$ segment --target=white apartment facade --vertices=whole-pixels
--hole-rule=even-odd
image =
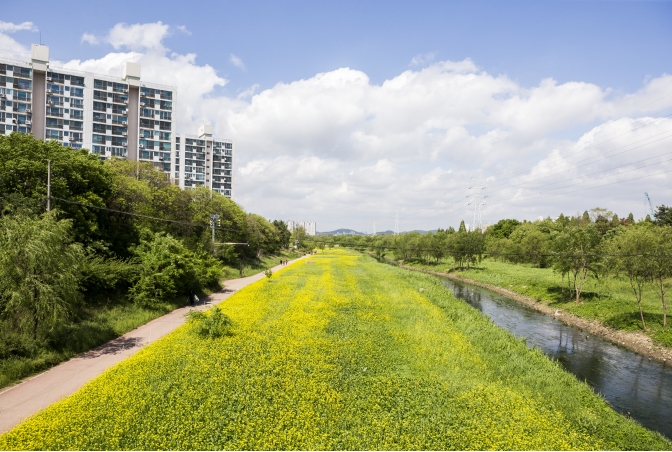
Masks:
[[[287,223],[288,231],[293,232],[296,228],[301,227],[304,229],[307,235],[314,236],[316,235],[316,222],[300,221],[296,222],[292,220],[288,220]]]
[[[174,114],[176,110],[177,90],[173,87],[142,81],[140,64],[126,62],[122,78],[49,66],[49,47],[33,44],[30,63],[0,58],[0,135],[15,132],[31,134],[36,138],[58,141],[62,145],[77,149],[85,148],[104,159],[112,157],[124,158],[135,161],[150,162],[182,188],[204,186],[229,197],[233,195],[233,143],[229,140],[217,140],[212,137],[212,126],[202,126],[198,138],[179,135],[175,132]]]

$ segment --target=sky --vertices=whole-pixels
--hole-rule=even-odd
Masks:
[[[475,204],[480,204],[482,220],[491,224],[503,218],[533,219],[604,207],[624,218],[630,211],[639,219],[646,214],[644,191],[649,193],[654,206],[672,203],[672,1],[390,1],[158,2],[118,1],[106,4],[73,0],[64,5],[51,2],[7,3],[0,12],[0,56],[27,61],[31,42],[50,46],[52,65],[120,76],[125,61],[140,62],[143,80],[177,86],[177,132],[194,133],[201,123],[213,124],[216,137],[234,140],[234,200],[248,211],[273,219],[316,221],[318,231],[349,228],[367,232],[392,230],[398,213],[400,230],[445,228],[473,222]]]

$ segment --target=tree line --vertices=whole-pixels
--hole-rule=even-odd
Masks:
[[[627,277],[638,305],[643,328],[646,328],[641,302],[644,288],[655,290],[659,295],[663,310],[663,327],[667,324],[666,294],[672,282],[672,207],[658,206],[653,218],[648,217],[636,222],[632,213],[623,218],[604,208],[596,208],[574,216],[559,215],[555,220],[548,218],[532,222],[505,218],[483,230],[467,231],[463,220],[457,231],[451,227],[427,233],[411,232],[398,235],[356,236],[340,236],[316,239],[315,246],[322,247],[328,242],[368,251],[382,259],[391,252],[395,259],[406,261],[420,261],[426,264],[439,263],[451,259],[456,269],[469,268],[485,258],[544,268],[549,267],[560,273],[562,280],[562,293],[579,302],[587,278]]]
[[[285,223],[278,220],[271,222],[261,216],[247,212],[232,200],[204,188],[181,190],[149,163],[138,163],[119,159],[103,160],[85,150],[76,150],[21,134],[0,136],[0,359],[25,352],[27,338],[36,343],[49,340],[49,333],[61,322],[78,318],[93,303],[112,298],[152,307],[193,290],[218,287],[225,266],[238,267],[248,262],[289,247],[290,234]],[[212,214],[219,215],[215,237],[215,243],[244,243],[248,245],[213,245],[209,221]],[[47,161],[51,161],[51,210],[47,211]]]

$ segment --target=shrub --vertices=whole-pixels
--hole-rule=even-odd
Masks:
[[[233,323],[230,317],[223,313],[219,307],[217,305],[207,312],[192,310],[187,313],[188,322],[191,326],[192,331],[200,336],[213,339],[224,336],[231,336]]]

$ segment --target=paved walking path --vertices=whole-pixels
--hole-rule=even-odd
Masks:
[[[224,300],[242,288],[265,277],[263,272],[244,278],[224,281],[225,288],[204,299],[195,307],[188,306],[177,309],[105,344],[60,364],[43,373],[28,379],[19,384],[0,392],[0,433],[7,431],[29,416],[76,391],[86,383],[117,363],[131,356],[150,343],[159,339],[186,322],[184,315],[191,309],[204,310]],[[274,272],[285,267],[279,265],[272,268]],[[289,262],[296,262],[299,258]]]

